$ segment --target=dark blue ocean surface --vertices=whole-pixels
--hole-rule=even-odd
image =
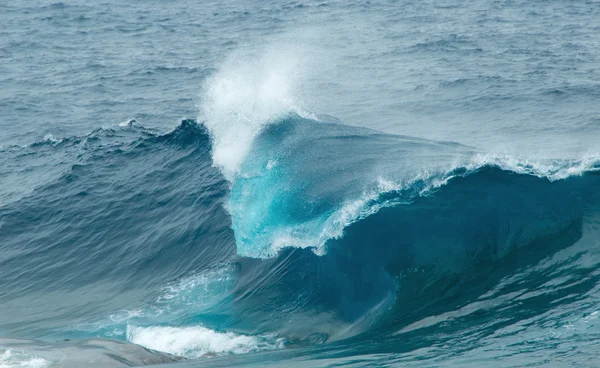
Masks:
[[[323,1],[265,2],[258,1],[33,2],[0,3],[0,367],[117,367],[156,364],[177,367],[277,366],[282,367],[448,367],[597,366],[600,348],[600,111],[600,2],[427,1],[373,2]]]

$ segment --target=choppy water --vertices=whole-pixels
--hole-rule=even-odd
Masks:
[[[600,201],[598,192],[600,160],[600,2],[425,1],[417,2],[191,2],[32,2],[0,5],[0,338],[0,367],[119,366],[169,362],[174,366],[426,366],[445,367],[596,366],[600,341]]]

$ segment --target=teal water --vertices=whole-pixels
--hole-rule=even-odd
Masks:
[[[0,5],[0,338],[0,367],[119,366],[169,362],[169,366],[386,366],[451,367],[596,366],[599,337],[600,239],[598,209],[600,47],[600,3],[479,1],[463,4],[455,2],[193,2],[33,2]]]

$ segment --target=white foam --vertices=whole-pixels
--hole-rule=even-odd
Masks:
[[[42,142],[47,142],[53,144],[51,145],[56,145],[61,143],[64,140],[61,138],[56,138],[51,134],[46,134],[43,139]]]
[[[197,358],[205,356],[240,354],[283,347],[283,340],[274,338],[242,335],[229,332],[225,333],[217,332],[201,326],[179,327],[154,326],[145,327],[127,326],[127,339],[131,342],[155,350],[189,358]]]
[[[0,368],[15,368],[19,367],[28,368],[42,368],[48,366],[48,362],[41,358],[37,357],[33,357],[27,354],[16,352],[10,349],[7,349],[3,351],[0,348]]]
[[[299,105],[299,99],[297,95],[297,87],[305,71],[305,64],[300,56],[301,52],[294,46],[271,45],[257,54],[246,54],[239,52],[229,57],[218,71],[206,81],[201,95],[200,114],[199,118],[209,130],[212,140],[214,164],[221,169],[226,178],[232,181],[244,160],[256,135],[269,123],[291,112],[307,117]]]
[[[580,176],[587,172],[595,170],[600,162],[600,155],[596,154],[589,154],[578,159],[569,160],[531,159],[502,154],[476,154],[467,166],[467,169],[474,170],[486,165],[494,165],[506,170],[512,171],[516,173],[544,177],[552,181],[564,179],[573,176]]]
[[[120,122],[118,125],[120,127],[131,127],[137,125],[137,123],[135,119],[133,118]]]

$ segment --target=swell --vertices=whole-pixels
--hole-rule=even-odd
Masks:
[[[129,120],[116,126],[102,127],[82,136],[62,137],[57,138],[51,135],[47,135],[41,140],[25,146],[14,146],[0,147],[3,157],[1,177],[3,181],[0,191],[0,203],[4,204],[20,199],[33,193],[36,189],[57,181],[66,176],[76,167],[97,162],[106,161],[112,156],[123,154],[123,160],[128,159],[127,155],[132,156],[155,153],[160,151],[160,145],[168,145],[172,147],[180,147],[196,145],[198,149],[203,151],[203,155],[210,157],[210,144],[208,136],[203,126],[197,124],[192,120],[183,120],[180,125],[170,132],[163,134],[154,129],[143,127],[134,120]],[[147,147],[153,143],[155,147]]]
[[[3,335],[25,338],[37,338],[57,329],[110,315],[119,310],[136,308],[160,288],[199,269],[230,258],[235,252],[231,235],[229,217],[222,208],[227,185],[219,171],[213,168],[210,159],[210,141],[203,127],[187,119],[171,132],[164,134],[135,125],[101,129],[84,136],[65,138],[58,141],[45,140],[29,146],[10,148],[2,159],[2,188],[9,192],[0,209],[1,242],[0,267]],[[24,299],[30,307],[26,310],[18,307]]]

